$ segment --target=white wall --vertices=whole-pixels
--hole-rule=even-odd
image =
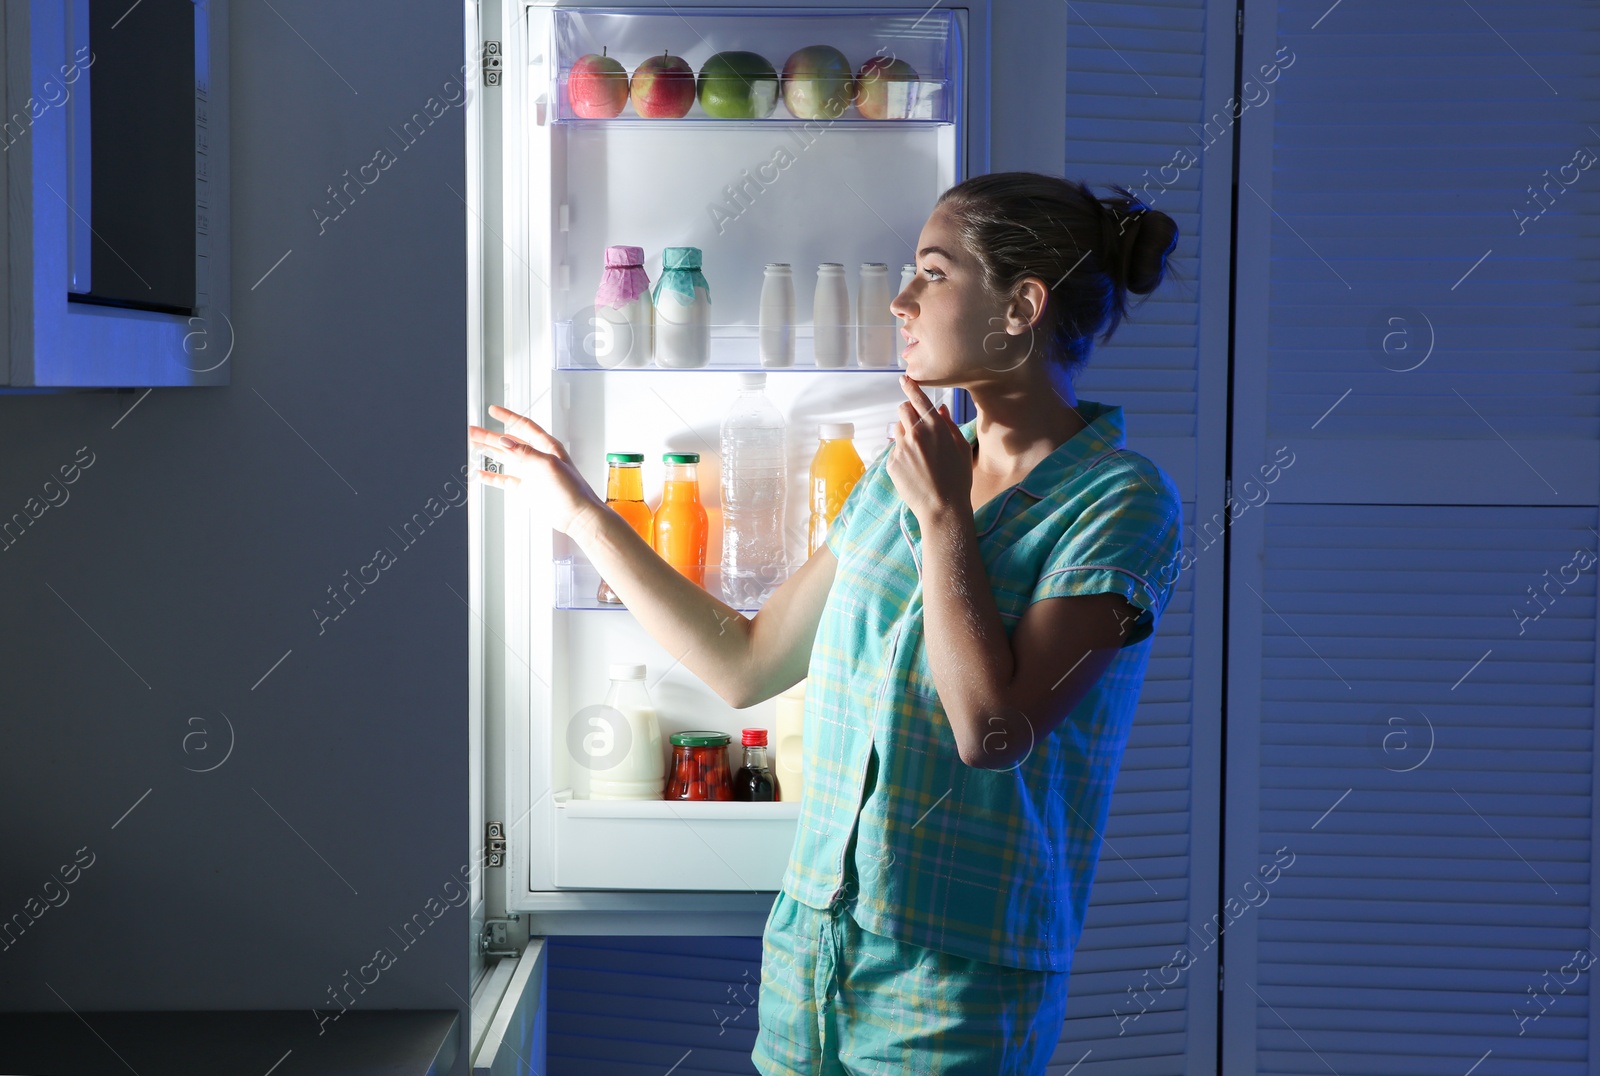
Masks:
[[[386,947],[395,957],[352,1008],[460,1008],[467,991],[467,909],[447,906],[467,850],[466,512],[453,507],[431,520],[465,460],[465,206],[463,109],[449,106],[408,149],[395,132],[432,97],[462,104],[463,21],[460,3],[338,4],[277,0],[232,6],[234,317],[237,339],[229,388],[155,390],[124,417],[137,393],[0,395],[0,520],[24,508],[84,445],[93,462],[0,558],[0,654],[5,658],[0,771],[0,920],[48,909],[0,954],[0,1010],[32,1010],[296,1008],[331,1005],[328,994]],[[347,211],[319,228],[313,208],[332,215],[327,189],[383,148],[397,157]],[[312,611],[385,546],[397,557],[339,618],[320,624]],[[408,949],[392,931],[447,908]],[[92,864],[69,886],[50,885],[79,850]],[[409,547],[396,534],[418,512],[429,525]]]

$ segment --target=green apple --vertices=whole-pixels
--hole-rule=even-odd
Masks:
[[[777,74],[770,62],[758,54],[746,51],[727,51],[713,54],[699,71],[697,92],[700,105],[709,116],[721,119],[765,119],[775,110],[779,84]]]

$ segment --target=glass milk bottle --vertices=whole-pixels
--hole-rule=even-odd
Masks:
[[[589,718],[593,730],[584,740],[586,764],[593,768],[590,778],[590,798],[598,800],[641,800],[662,798],[665,779],[665,758],[657,714],[645,686],[646,665],[612,664],[609,669],[610,685],[601,714]]]
[[[895,344],[896,365],[904,369],[905,363],[903,352],[906,343],[903,334],[898,332],[898,326],[903,326],[903,320],[896,314],[896,319],[898,323]],[[916,264],[908,263],[901,266],[900,285],[901,294],[905,291],[915,279],[916,271]]]
[[[795,338],[795,294],[791,266],[787,263],[768,263],[765,269],[759,312],[759,350],[760,362],[763,367],[792,367],[794,362]]]
[[[663,368],[698,368],[708,366],[710,353],[710,303],[709,286],[701,270],[702,251],[697,246],[666,247],[663,253],[663,271],[655,286],[654,299],[656,317],[655,340],[655,360]]]
[[[897,319],[888,308],[893,297],[889,291],[886,263],[862,263],[858,294],[856,324],[857,362],[860,367],[887,368],[895,365]]]
[[[649,366],[653,352],[653,311],[648,278],[643,266],[643,247],[618,245],[605,248],[605,267],[595,297],[595,335],[580,342],[580,353],[593,356],[598,365],[608,368]],[[587,334],[591,325],[573,326],[578,331]]]
[[[813,312],[814,340],[814,363],[817,368],[841,368],[849,365],[851,316],[847,284],[842,263],[821,263],[818,270]]]

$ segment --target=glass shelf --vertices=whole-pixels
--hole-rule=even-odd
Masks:
[[[836,118],[805,119],[794,116],[780,100],[772,114],[764,118],[721,118],[708,115],[697,100],[683,117],[646,118],[636,114],[630,101],[615,118],[579,117],[572,111],[566,87],[568,73],[563,71],[551,99],[558,103],[551,117],[551,123],[579,128],[599,128],[620,130],[676,128],[699,129],[775,128],[791,127],[820,132],[835,126],[857,128],[947,125],[952,123],[946,106],[947,86],[943,80],[920,80],[914,84],[916,92],[907,94],[899,105],[899,114],[881,119],[864,117],[852,103]]]
[[[581,340],[575,339],[573,321],[555,321],[555,368],[559,370],[634,372],[721,372],[752,371],[775,372],[797,371],[831,373],[903,373],[905,369],[896,353],[892,363],[880,366],[860,366],[852,353],[850,365],[838,367],[817,367],[814,361],[814,340],[811,326],[796,326],[793,366],[762,366],[759,355],[759,328],[751,325],[712,325],[710,336],[710,358],[707,366],[695,368],[660,367],[653,362],[643,366],[607,366],[600,361],[615,349],[628,347],[610,333],[608,324],[597,320]],[[903,345],[903,338],[896,327],[893,331],[897,349]],[[849,335],[854,339],[853,326]]]
[[[627,606],[598,601],[597,594],[601,577],[593,565],[583,556],[575,554],[554,561],[554,607],[558,609],[577,610],[625,610]],[[712,565],[706,567],[704,590],[742,612],[753,617],[760,607],[758,602],[732,600],[724,593],[720,566]],[[773,583],[774,589],[781,583],[781,578]],[[791,574],[799,565],[791,565]]]

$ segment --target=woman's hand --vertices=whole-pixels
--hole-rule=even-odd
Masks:
[[[469,439],[495,459],[526,461],[534,499],[554,530],[570,534],[574,526],[589,513],[607,508],[573,465],[564,445],[527,417],[498,405],[489,405],[489,415],[523,437],[501,435],[482,427],[469,425]],[[475,473],[480,482],[500,488],[509,488],[520,484],[520,477],[480,470]]]
[[[943,404],[936,410],[916,382],[904,374],[899,383],[909,399],[898,407],[899,427],[885,467],[901,497],[921,523],[926,524],[935,514],[952,508],[970,510],[973,471],[971,446]]]

